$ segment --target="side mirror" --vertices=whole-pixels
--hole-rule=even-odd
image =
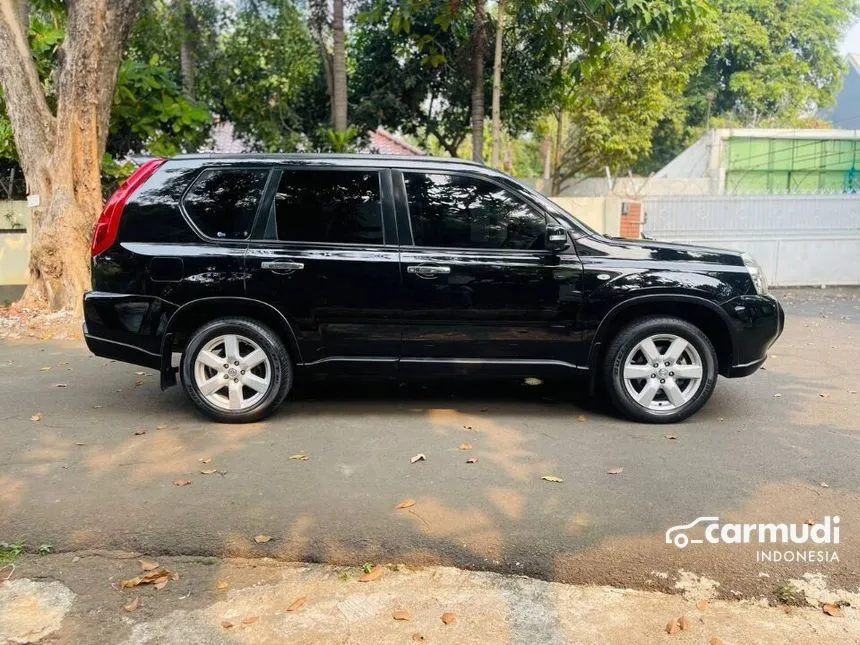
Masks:
[[[546,249],[555,252],[559,252],[563,251],[569,247],[570,243],[567,231],[562,227],[555,225],[548,225],[546,228]]]

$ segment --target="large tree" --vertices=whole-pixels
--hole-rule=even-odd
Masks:
[[[700,72],[692,78],[674,112],[661,123],[654,135],[653,152],[637,166],[640,173],[656,170],[673,158],[708,127],[801,127],[808,123],[817,108],[831,104],[841,84],[844,63],[837,47],[844,31],[858,16],[858,0],[713,0],[718,16],[719,37]]]
[[[558,193],[578,178],[602,174],[607,167],[614,174],[626,172],[642,156],[649,152],[653,133],[658,123],[668,115],[679,100],[689,79],[701,66],[713,37],[713,30],[700,24],[696,31],[699,38],[692,42],[684,37],[665,38],[634,48],[619,38],[611,39],[605,54],[585,70],[567,96],[563,107],[563,131],[558,138],[560,147],[551,167],[551,176],[554,192]],[[554,120],[552,128],[558,128],[558,120]]]
[[[44,303],[53,310],[81,307],[80,297],[89,284],[89,243],[91,228],[99,213],[102,202],[100,166],[109,130],[109,117],[122,50],[138,9],[139,0],[76,0],[67,4],[65,37],[57,52],[51,103],[39,78],[28,36],[28,7],[25,0],[0,0],[0,82],[19,157],[27,182],[29,193],[39,202],[33,211],[33,240],[30,263],[30,281],[23,299],[30,304]]]

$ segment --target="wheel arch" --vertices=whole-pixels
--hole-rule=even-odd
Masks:
[[[167,323],[163,338],[161,351],[162,357],[161,384],[163,389],[176,383],[176,377],[171,361],[171,354],[176,351],[183,351],[192,332],[208,322],[221,318],[236,316],[254,319],[271,328],[284,343],[296,365],[301,363],[300,349],[292,326],[279,310],[265,302],[245,297],[232,296],[202,298],[187,303],[176,310]]]
[[[724,375],[728,372],[735,360],[735,344],[733,340],[731,322],[727,313],[715,303],[709,300],[695,296],[683,295],[659,295],[655,294],[635,297],[618,304],[608,311],[599,324],[589,350],[589,363],[593,384],[605,355],[606,349],[609,343],[622,328],[634,320],[653,315],[667,315],[679,318],[697,326],[709,338],[717,353],[719,373]]]

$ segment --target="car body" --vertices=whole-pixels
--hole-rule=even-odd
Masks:
[[[185,353],[196,332],[214,320],[240,318],[260,324],[267,336],[244,347],[248,353],[271,342],[283,348],[288,379],[310,373],[403,378],[468,375],[539,377],[579,374],[602,386],[613,342],[640,322],[664,320],[663,328],[645,325],[659,350],[645,337],[625,349],[623,373],[675,383],[658,360],[676,337],[698,340],[674,358],[690,378],[679,381],[689,394],[692,381],[709,397],[717,373],[730,378],[755,373],[784,326],[784,314],[777,300],[767,293],[759,268],[743,254],[734,251],[607,237],[592,231],[548,199],[502,173],[474,163],[448,159],[370,155],[187,155],[146,162],[107,204],[93,236],[92,290],[84,295],[85,339],[92,353],[160,370],[162,388],[177,382],[172,356]],[[642,421],[675,421],[692,413],[673,386],[642,393],[640,379],[615,387],[617,397],[652,398],[648,408],[624,410]],[[243,421],[269,413],[280,391],[264,407],[227,416],[215,409],[200,408],[217,419]],[[217,375],[232,383],[231,366],[211,358],[212,368],[196,368],[199,383]],[[225,359],[229,350],[223,341],[211,351]],[[178,371],[187,389],[194,367]],[[223,405],[228,391],[213,395]]]

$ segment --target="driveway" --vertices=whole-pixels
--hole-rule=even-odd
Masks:
[[[268,556],[282,559],[356,565],[366,561],[447,565],[529,575],[549,580],[673,591],[694,585],[712,585],[723,598],[766,595],[789,580],[856,590],[860,581],[860,468],[860,290],[782,290],[788,325],[765,368],[746,380],[720,379],[711,402],[692,420],[673,426],[649,426],[623,421],[588,400],[582,384],[458,383],[419,384],[330,382],[305,384],[269,421],[243,426],[216,425],[200,419],[177,387],[161,393],[155,371],[99,359],[74,343],[0,341],[0,541],[26,540],[29,545],[51,544],[57,550],[115,549],[161,555]],[[682,550],[664,544],[665,529],[706,515],[739,522],[801,522],[839,514],[842,522],[836,562],[757,562],[760,545],[694,545]],[[394,508],[407,497],[416,503],[407,509]],[[427,459],[409,463],[419,452]]]

